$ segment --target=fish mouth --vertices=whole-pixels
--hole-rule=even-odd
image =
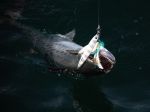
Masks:
[[[100,50],[99,57],[100,63],[102,67],[103,68],[101,68],[97,66],[98,70],[102,71],[106,73],[110,72],[116,62],[116,60],[113,54],[105,48],[103,48]],[[93,56],[89,56],[88,60],[94,64],[95,65],[97,65],[97,62],[94,61]]]
[[[116,60],[112,53],[107,50],[108,49],[102,48],[104,49],[101,49],[99,58],[100,58],[101,63],[104,69],[103,68],[104,72],[108,73],[106,72],[109,72],[111,70],[116,62]]]

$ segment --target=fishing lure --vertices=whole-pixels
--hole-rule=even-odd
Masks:
[[[78,63],[77,69],[79,69],[87,59],[92,52],[95,51],[96,47],[97,49],[98,40],[99,42],[100,32],[100,25],[98,25],[97,32],[97,34],[90,40],[89,44],[82,48],[82,49],[77,53],[81,55],[81,57]],[[94,56],[99,57],[97,55]],[[95,59],[97,59],[96,57]]]
[[[94,56],[93,61],[100,69],[104,69],[103,68],[101,64],[100,57],[99,59],[100,50],[104,48],[104,43],[99,40],[98,40],[97,44],[96,42],[95,48],[91,54],[95,55]]]
[[[81,55],[81,57],[78,63],[77,69],[79,69],[87,59],[92,52],[99,38],[99,36],[97,33],[91,40],[88,45],[87,45],[81,49],[81,50],[77,53]]]

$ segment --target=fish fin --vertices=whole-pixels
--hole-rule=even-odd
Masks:
[[[65,33],[66,38],[67,38],[72,41],[73,41],[74,37],[75,37],[76,31],[74,28],[73,30],[69,32],[66,34]]]
[[[71,54],[78,55],[79,50],[65,50]]]

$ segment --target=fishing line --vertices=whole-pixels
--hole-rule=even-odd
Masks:
[[[97,22],[98,25],[97,30],[97,34],[100,35],[100,0],[97,0],[97,17],[98,15]]]
[[[99,3],[100,5],[100,0],[97,0],[97,14],[98,18],[97,19],[98,25],[100,25],[100,8]]]

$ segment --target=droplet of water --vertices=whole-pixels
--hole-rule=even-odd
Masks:
[[[137,36],[140,34],[137,32],[134,34]]]
[[[133,20],[134,23],[138,23],[139,21],[136,19]]]
[[[119,47],[118,52],[119,54],[121,50],[121,49]]]
[[[44,29],[43,27],[42,32],[46,34],[47,32],[45,28]]]
[[[142,15],[141,17],[139,17],[140,20],[144,20],[143,19]]]
[[[58,73],[59,78],[60,76],[62,75]]]
[[[141,66],[137,69],[142,70],[142,67]]]
[[[124,39],[124,35],[121,35],[121,39]]]

